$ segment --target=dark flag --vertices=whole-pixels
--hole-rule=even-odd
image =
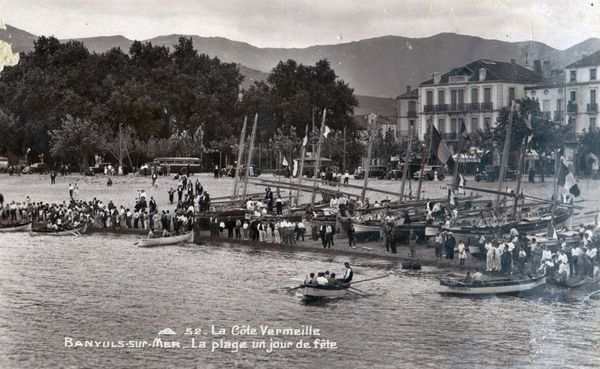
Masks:
[[[468,140],[470,139],[469,134],[467,130],[466,125],[464,120],[461,120],[461,124],[460,131],[461,136],[466,140]]]
[[[432,143],[431,148],[432,152],[437,157],[439,161],[451,168],[454,166],[454,160],[450,151],[448,147],[445,142],[443,142],[440,134],[436,128],[432,126],[432,136],[431,141]]]

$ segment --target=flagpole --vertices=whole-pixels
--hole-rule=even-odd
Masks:
[[[241,162],[243,158],[244,148],[245,150],[245,138],[247,123],[247,114],[244,119],[242,130],[240,136],[240,141],[238,149],[238,156],[235,174],[234,179],[234,183],[232,197],[233,198],[237,197],[239,180],[241,177]]]
[[[409,138],[405,156],[403,168],[402,179],[400,194],[400,199],[399,199],[401,203],[405,201],[405,186],[407,178],[410,158],[410,153],[412,145],[412,141],[414,126],[414,122],[410,121],[409,124]]]
[[[246,198],[248,181],[250,173],[250,168],[252,160],[253,153],[257,127],[258,117],[258,113],[256,113],[254,121],[251,135],[249,145],[247,160],[245,174],[245,179],[243,189],[242,197],[245,201]]]
[[[505,139],[500,170],[498,181],[498,193],[495,206],[497,212],[500,207],[500,201],[501,197],[500,192],[501,192],[504,181],[508,159],[510,145],[512,133],[513,119],[513,114],[515,107],[515,102],[514,99],[511,103],[511,106],[508,119],[508,126]]]
[[[514,202],[513,209],[513,216],[516,215],[518,204],[519,196],[521,188],[522,174],[524,163],[524,159],[527,149],[528,144],[528,140],[527,136],[525,136],[521,145],[517,173],[517,182]]]
[[[326,107],[323,111],[322,123],[321,125],[317,148],[317,155],[315,164],[314,173],[315,179],[319,179],[320,166],[321,156],[321,151],[323,139],[323,135],[325,131],[326,115],[327,109],[326,111]],[[316,190],[318,181],[314,181],[313,190],[311,196],[311,203],[310,201],[311,209],[314,204],[315,199],[316,195]]]
[[[432,142],[433,128],[433,121],[431,120],[428,126],[429,138],[426,150],[426,154],[425,155],[422,159],[419,178],[419,182],[416,197],[416,201],[420,200],[422,184],[424,175],[424,168],[429,159]]]
[[[368,184],[368,180],[371,163],[372,157],[372,152],[373,146],[376,116],[371,113],[368,117],[368,121],[370,129],[369,133],[369,137],[367,157],[367,162],[365,170],[363,186],[361,194],[361,201],[365,201],[366,189]]]
[[[466,130],[466,128],[464,125],[464,120],[462,120],[462,122],[460,130],[460,137],[457,152],[457,159],[455,165],[453,169],[453,175],[452,180],[453,188],[452,190],[456,193],[458,193],[458,186],[457,186],[459,183],[458,178],[461,155],[463,148]],[[463,130],[464,127],[464,132]]]
[[[303,142],[301,150],[301,158],[299,170],[298,174],[298,188],[296,193],[296,197],[295,201],[297,206],[299,205],[299,198],[300,188],[302,181],[303,171],[305,159],[305,154],[307,142],[303,139]],[[306,125],[305,130],[305,138],[309,137],[308,136],[308,125]]]

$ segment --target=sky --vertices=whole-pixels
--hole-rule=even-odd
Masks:
[[[36,35],[53,35],[59,38],[74,38],[98,36],[123,35],[128,38],[142,40],[165,34],[193,34],[203,36],[218,36],[262,47],[303,47],[319,44],[332,44],[388,35],[412,37],[426,37],[442,32],[453,32],[512,42],[532,40],[540,41],[559,49],[564,49],[592,37],[600,37],[600,0],[423,0],[419,1],[393,0],[155,0],[0,0],[0,15],[6,23]]]

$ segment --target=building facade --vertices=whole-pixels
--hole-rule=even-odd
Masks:
[[[585,130],[596,129],[599,127],[598,116],[598,94],[600,86],[600,82],[598,74],[600,70],[600,50],[575,62],[565,67],[565,75],[566,109],[568,120],[576,134],[580,134]]]
[[[458,140],[461,125],[463,121],[469,132],[492,128],[496,123],[499,111],[504,107],[509,106],[511,101],[525,96],[525,88],[540,82],[543,78],[541,74],[519,65],[514,62],[503,62],[481,59],[450,71],[444,74],[434,73],[433,78],[420,84],[418,91],[418,135],[420,139],[424,138],[428,126],[433,125],[441,134],[443,139],[450,141]]]
[[[411,86],[407,86],[405,93],[400,95],[396,98],[397,102],[398,119],[397,126],[397,141],[403,141],[408,139],[411,124],[414,125],[413,134],[415,136],[417,135],[418,109],[418,89],[412,89]]]

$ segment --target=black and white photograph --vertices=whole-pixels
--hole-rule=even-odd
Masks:
[[[226,0],[0,0],[0,369],[69,369],[392,368],[600,368],[600,189],[600,4],[592,0]]]

